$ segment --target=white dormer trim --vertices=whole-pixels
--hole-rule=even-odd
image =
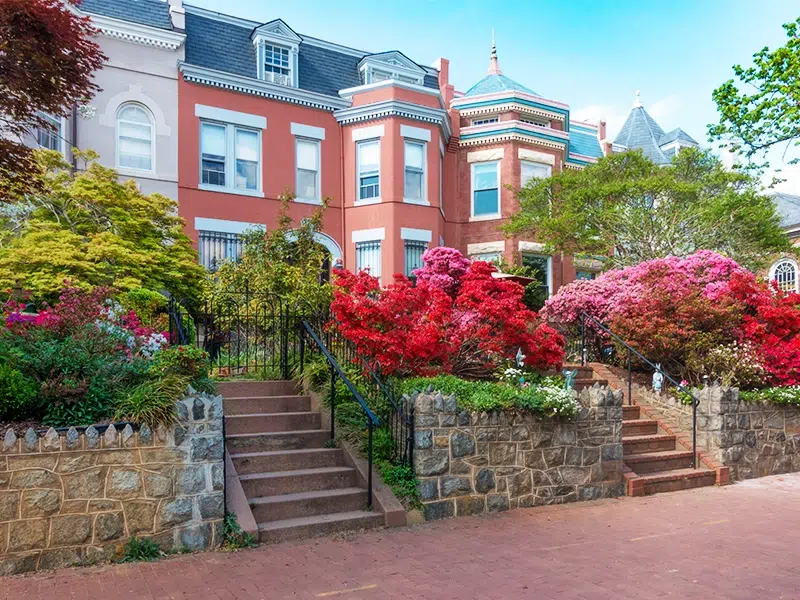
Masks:
[[[299,48],[302,38],[298,35],[281,19],[276,19],[254,29],[251,38],[256,48],[257,60],[257,75],[259,79],[280,85],[299,87],[298,76],[298,58]],[[265,59],[264,46],[267,44],[286,49],[289,53],[289,74],[285,76],[265,71]]]
[[[186,37],[183,33],[156,28],[99,15],[89,14],[91,23],[106,37],[121,39],[127,42],[155,47],[175,51],[184,44]]]
[[[427,71],[397,51],[391,51],[382,53],[367,55],[359,62],[359,70],[362,75],[362,81],[366,84],[374,83],[376,74],[383,74],[386,78],[422,86]]]

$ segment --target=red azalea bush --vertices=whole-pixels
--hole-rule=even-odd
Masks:
[[[470,262],[453,249],[436,249],[431,263],[416,272],[418,279],[416,287],[404,276],[396,274],[394,283],[382,290],[377,279],[364,272],[336,271],[336,288],[332,309],[337,325],[343,335],[354,343],[361,354],[375,363],[384,374],[429,376],[445,373],[474,378],[489,377],[502,361],[511,359],[520,348],[526,356],[526,364],[535,369],[559,368],[564,359],[563,338],[552,328],[539,322],[538,315],[526,308],[522,302],[523,288],[518,284],[493,278],[494,266],[484,262]],[[455,267],[451,269],[442,266],[445,262]],[[431,257],[432,250],[425,253],[426,260]]]
[[[606,272],[593,281],[578,281],[564,287],[545,306],[542,313],[552,323],[561,328],[576,327],[582,311],[592,315],[648,358],[694,383],[700,383],[704,374],[733,384],[752,385],[752,373],[763,372],[761,384],[780,385],[800,385],[800,295],[781,291],[768,285],[730,259],[709,251],[702,251],[683,259],[674,257],[649,261],[624,269]],[[723,356],[728,356],[726,372],[721,372],[717,366]],[[738,367],[749,374],[746,378],[736,376]]]

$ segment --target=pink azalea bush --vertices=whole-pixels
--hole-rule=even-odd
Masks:
[[[461,252],[454,248],[446,247],[435,247],[427,250],[422,257],[424,266],[413,271],[420,282],[424,282],[431,287],[439,289],[443,291],[452,298],[457,297],[462,279],[467,272],[471,263],[470,259],[463,256]]]

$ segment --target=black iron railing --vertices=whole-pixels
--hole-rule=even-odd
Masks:
[[[368,478],[368,506],[372,507],[373,437],[374,430],[380,426],[380,421],[371,409],[357,388],[311,324],[304,319],[301,323],[302,332],[300,352],[304,359],[306,353],[305,340],[307,335],[311,343],[324,357],[330,370],[330,426],[331,440],[335,440],[336,396],[336,383],[338,377],[361,408],[365,417],[368,434],[367,444]],[[303,359],[300,363],[302,372]]]
[[[639,363],[652,368],[654,372],[660,373],[666,381],[676,387],[679,393],[685,394],[691,399],[692,413],[692,449],[693,467],[697,468],[697,409],[699,401],[689,388],[666,373],[660,365],[654,363],[613,332],[595,317],[583,312],[580,316],[580,363],[585,366],[589,362],[590,352],[598,362],[605,362],[621,347],[625,350],[624,362],[627,372],[627,391],[628,405],[632,404],[632,389],[633,363],[634,359]],[[612,348],[610,344],[611,339],[615,342],[616,348]]]

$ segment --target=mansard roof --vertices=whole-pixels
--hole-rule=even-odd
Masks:
[[[659,145],[663,146],[674,141],[678,141],[682,144],[687,145],[698,146],[698,144],[690,135],[680,128],[677,128],[664,134],[659,141]]]
[[[78,6],[81,12],[115,18],[139,24],[162,29],[173,30],[168,3],[162,0],[83,0]]]
[[[779,192],[775,192],[772,196],[776,206],[777,212],[781,219],[781,227],[788,228],[795,226],[800,225],[800,196],[796,195]]]
[[[256,50],[251,37],[255,28],[264,26],[246,20],[213,13],[194,7],[186,7],[186,34],[185,63],[252,78],[257,78]],[[297,35],[304,40],[299,43],[298,62],[298,85],[299,89],[339,98],[338,91],[362,85],[359,69],[360,60],[372,54]],[[412,64],[425,71],[424,86],[438,90],[438,78],[416,63]]]
[[[619,144],[629,149],[641,149],[644,155],[657,164],[667,164],[671,162],[660,148],[660,140],[665,137],[665,133],[658,124],[640,104],[633,107],[619,133],[614,140],[614,144]]]

